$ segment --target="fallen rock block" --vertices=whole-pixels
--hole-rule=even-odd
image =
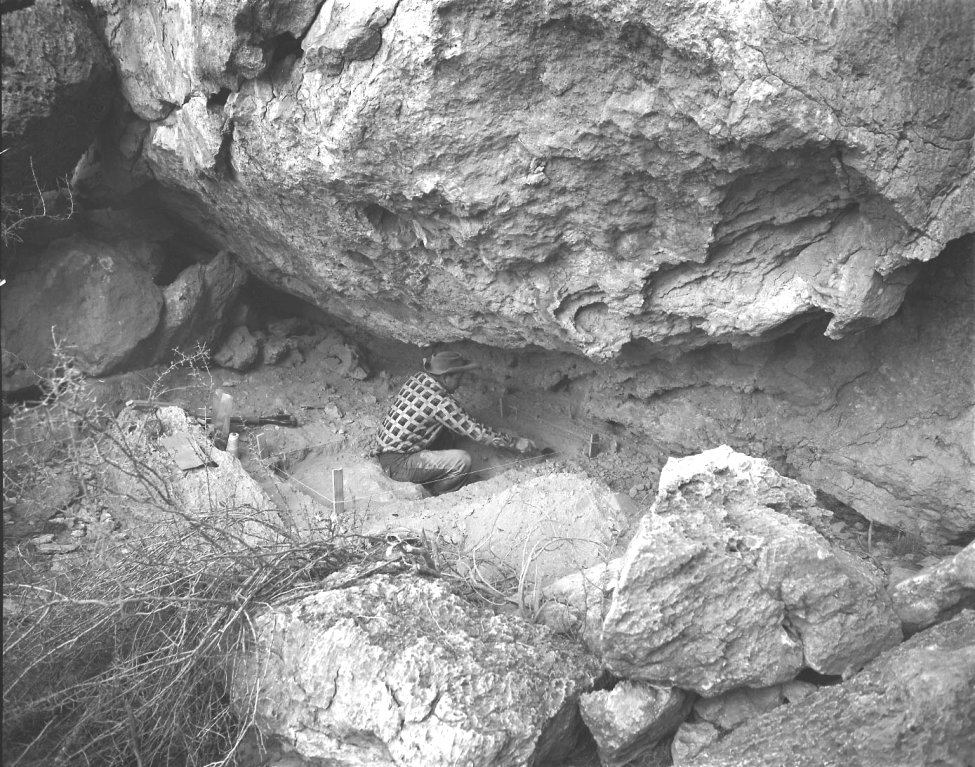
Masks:
[[[163,306],[163,295],[143,266],[130,259],[127,253],[107,243],[79,236],[54,241],[31,268],[8,278],[4,291],[3,323],[5,351],[25,363],[28,370],[45,371],[54,363],[52,333],[74,361],[78,369],[88,375],[99,376],[117,371],[138,355],[141,347],[154,333],[159,323]],[[4,391],[13,391],[21,384],[17,381],[4,381]],[[5,362],[5,369],[16,370]]]
[[[251,368],[256,364],[260,354],[260,348],[257,338],[244,326],[238,326],[233,329],[213,357],[214,362],[221,367],[238,371],[245,371]]]
[[[962,604],[975,607],[975,542],[972,542],[958,554],[897,583],[889,590],[895,610],[906,631],[915,631],[933,625],[944,612]]]
[[[577,734],[584,732],[578,713],[578,695],[590,689],[600,671],[597,663],[574,643],[558,639],[545,629],[509,615],[499,615],[452,594],[443,582],[384,576],[358,582],[343,589],[318,592],[294,603],[274,606],[254,617],[255,647],[236,658],[233,676],[234,706],[254,715],[262,735],[288,744],[307,761],[343,767],[362,764],[374,767],[520,767],[527,764],[558,764],[573,748]]]
[[[596,741],[601,764],[605,767],[621,767],[641,760],[654,749],[663,738],[675,731],[687,715],[695,699],[693,695],[675,688],[663,688],[646,683],[623,680],[611,690],[602,690],[584,694],[580,699],[580,711],[583,719]]]
[[[597,655],[602,654],[602,626],[609,609],[623,564],[623,558],[619,557],[606,563],[600,563],[580,572],[571,573],[544,587],[542,591],[543,602],[535,619],[556,631],[578,635],[589,649]]]
[[[275,505],[261,487],[247,472],[236,457],[222,450],[213,448],[202,428],[190,419],[180,406],[162,406],[152,413],[126,408],[119,416],[117,438],[107,458],[106,480],[113,491],[129,499],[118,512],[124,520],[123,526],[150,524],[156,536],[176,532],[201,524],[217,526],[223,533],[234,536],[239,544],[262,544],[280,540]],[[177,464],[178,448],[191,447],[202,459],[197,467],[182,471]]]
[[[966,610],[950,620],[922,632],[897,647],[882,654],[857,675],[841,684],[820,689],[817,693],[749,721],[703,751],[691,761],[675,758],[674,763],[695,767],[782,767],[820,767],[824,765],[860,765],[867,767],[906,765],[913,767],[969,767],[975,760],[975,612]]]
[[[903,638],[879,572],[840,549],[833,549],[823,537],[799,519],[821,519],[820,509],[802,506],[802,499],[813,505],[814,495],[800,484],[772,472],[767,463],[722,447],[697,456],[669,461],[662,471],[657,499],[625,553],[623,568],[603,628],[602,649],[609,668],[618,675],[691,690],[709,698],[738,687],[766,687],[792,679],[801,668],[808,667],[825,674],[848,674]]]
[[[199,345],[209,347],[225,327],[230,309],[246,280],[246,273],[237,263],[228,251],[220,251],[208,264],[197,264],[184,269],[173,282],[165,287],[162,320],[154,338],[156,349],[154,356],[156,360],[168,359],[176,349],[187,350]]]

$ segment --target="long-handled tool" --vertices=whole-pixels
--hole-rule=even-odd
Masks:
[[[253,416],[230,416],[230,427],[270,425],[275,425],[289,427],[298,427],[298,420],[294,415],[283,413]],[[214,414],[206,408],[186,408],[174,403],[151,400],[131,400],[126,403],[129,407],[140,410],[150,410],[162,407],[173,406],[180,407],[190,416],[208,423],[213,420]]]

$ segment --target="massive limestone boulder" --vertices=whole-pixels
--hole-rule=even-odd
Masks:
[[[675,763],[692,767],[770,767],[788,764],[797,767],[818,767],[825,764],[856,764],[865,767],[887,767],[894,765],[965,767],[975,760],[975,617],[973,611],[965,611],[953,619],[918,634],[900,646],[881,655],[854,678],[754,719],[689,761],[675,759]]]
[[[153,335],[159,324],[164,302],[162,292],[153,282],[151,274],[130,251],[84,237],[76,236],[55,241],[30,267],[12,275],[4,287],[2,322],[4,333],[4,388],[8,390],[32,383],[31,375],[51,369],[54,338],[83,373],[94,376],[115,372],[136,358],[141,346]]]
[[[212,345],[225,328],[229,312],[248,276],[229,252],[221,252],[204,262],[185,268],[168,286],[157,285],[167,266],[166,250],[156,241],[134,237],[114,237],[105,241],[82,233],[56,240],[32,258],[21,258],[5,285],[2,315],[5,390],[15,390],[34,383],[56,361],[54,345],[86,375],[101,376],[172,359],[176,351],[191,354],[200,346]]]
[[[56,0],[37,0],[14,12],[4,7],[2,17],[3,54],[2,83],[2,126],[4,151],[1,156],[4,194],[34,193],[56,187],[59,180],[68,177],[94,139],[99,124],[106,114],[115,90],[114,61],[78,4]]]
[[[452,594],[443,582],[403,577],[376,577],[340,589],[320,591],[295,602],[270,607],[254,618],[256,645],[238,658],[234,667],[234,704],[249,715],[252,709],[262,735],[282,740],[309,764],[436,767],[512,767],[561,764],[581,731],[577,701],[579,694],[591,688],[600,671],[594,661],[576,646],[520,619],[492,613]]]
[[[818,5],[569,0],[541,5],[514,0],[422,0],[268,4],[242,0],[219,4],[95,1],[142,142],[129,141],[176,211],[208,226],[261,278],[336,314],[400,339],[422,342],[466,338],[501,346],[537,345],[606,358],[637,338],[655,348],[749,342],[820,312],[830,316],[826,334],[836,338],[894,314],[918,264],[937,256],[947,242],[973,230],[975,101],[968,79],[975,6],[955,2]]]
[[[680,687],[710,697],[741,686],[762,687],[788,681],[805,666],[827,674],[848,674],[902,639],[901,630],[879,575],[864,562],[828,544],[805,520],[814,523],[820,513],[810,488],[776,474],[766,463],[721,447],[694,457],[669,461],[662,472],[657,499],[628,548],[603,630],[602,650],[608,666],[616,675]]]

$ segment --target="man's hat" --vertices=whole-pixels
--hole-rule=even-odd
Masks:
[[[423,370],[434,375],[443,375],[460,372],[481,367],[476,363],[472,363],[456,352],[450,351],[444,351],[433,354],[431,357],[423,359]]]

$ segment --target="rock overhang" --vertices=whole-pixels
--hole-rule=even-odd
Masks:
[[[200,201],[195,214],[263,280],[376,332],[417,343],[466,339],[501,347],[542,346],[608,359],[636,338],[663,350],[721,343],[748,345],[814,313],[832,316],[826,334],[837,337],[895,313],[917,263],[936,257],[947,241],[972,229],[972,96],[963,76],[969,52],[948,16],[897,5],[883,13],[829,8],[784,11],[755,6],[743,14],[721,4],[704,9],[565,3],[540,9],[517,3],[376,3],[370,14],[335,3],[302,12],[303,24],[290,23],[291,48],[241,77],[222,103],[208,98],[215,65],[187,41],[126,91],[137,114],[150,118],[143,156],[155,179]],[[187,84],[182,102],[161,119],[153,105],[166,100],[161,71],[179,71]],[[223,40],[234,14],[194,20]],[[106,9],[112,22],[141,28],[130,10]],[[271,19],[250,30],[270,40],[283,33]],[[122,59],[122,82],[134,82],[139,59]],[[936,74],[926,49],[936,41],[942,48]],[[309,48],[334,50],[327,67]],[[911,39],[890,32],[898,24],[914,30]],[[348,46],[363,35],[379,45]],[[155,23],[176,24],[164,11]]]

